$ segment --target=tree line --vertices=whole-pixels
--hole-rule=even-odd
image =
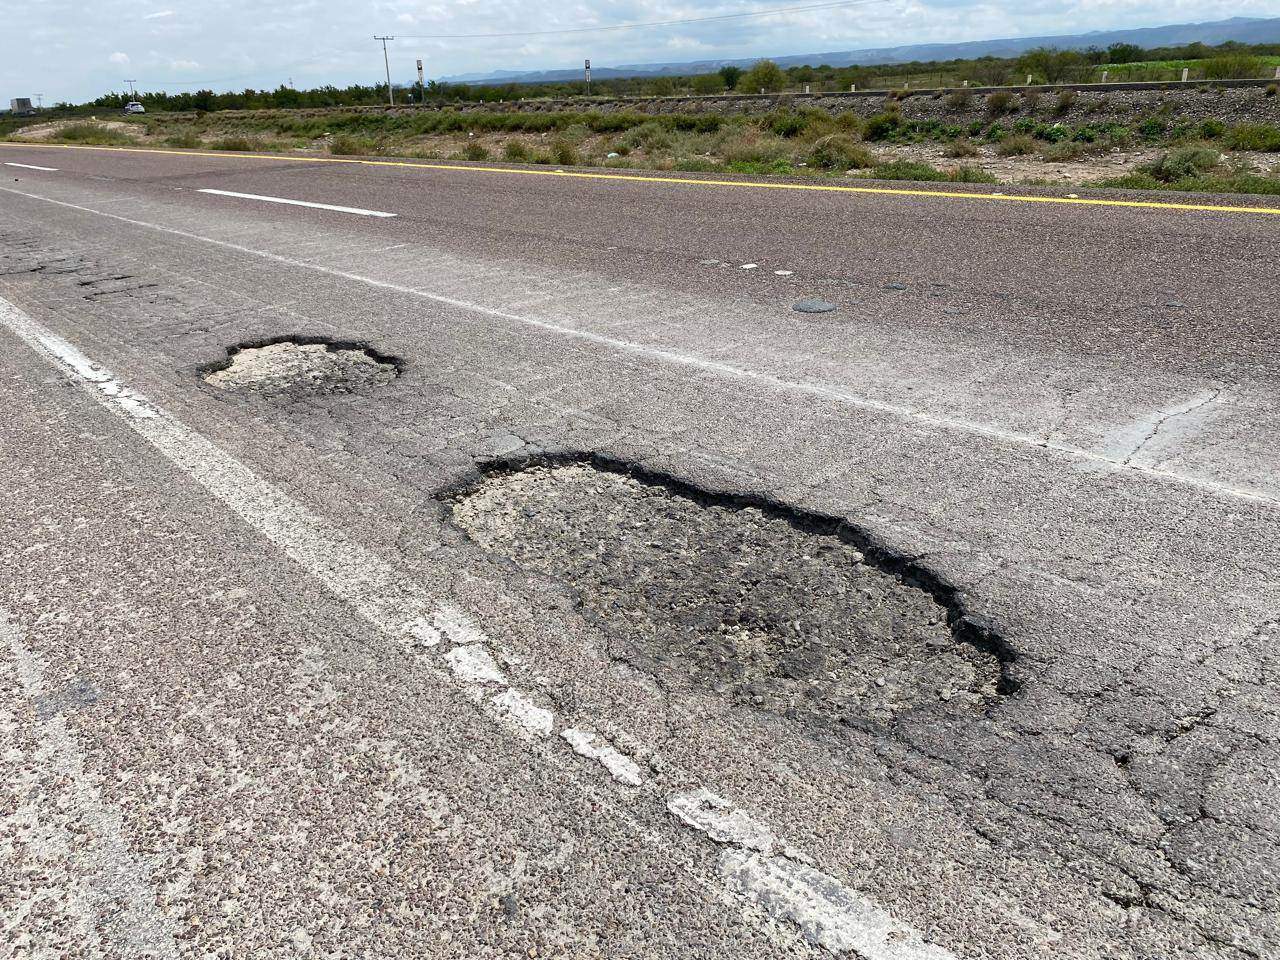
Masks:
[[[775,92],[809,85],[817,90],[847,90],[852,84],[861,89],[900,86],[914,78],[938,85],[957,85],[966,81],[975,85],[992,86],[1024,82],[1029,75],[1035,83],[1086,82],[1097,79],[1100,66],[1115,65],[1115,79],[1159,79],[1129,68],[1153,61],[1204,61],[1196,79],[1261,76],[1266,64],[1262,57],[1280,55],[1280,44],[1245,44],[1229,42],[1213,47],[1198,43],[1152,49],[1120,42],[1105,49],[1069,50],[1041,47],[1012,58],[993,57],[838,67],[828,65],[783,67],[764,59],[747,69],[728,65],[715,72],[696,75],[597,79],[591,84],[591,95],[608,97]],[[321,108],[375,105],[387,102],[387,84],[332,86],[301,90],[283,84],[273,90],[158,92],[104,94],[80,108],[121,109],[134,98],[150,110],[185,111]],[[510,101],[525,98],[559,98],[586,95],[585,81],[487,84],[451,84],[432,81],[422,86],[415,84],[395,85],[396,101],[436,104]],[[74,104],[59,104],[59,108],[74,109]]]

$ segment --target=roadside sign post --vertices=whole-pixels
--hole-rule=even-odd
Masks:
[[[424,71],[423,62],[419,57],[416,61],[418,84],[418,100],[420,104],[424,102],[425,98]]]
[[[589,59],[586,59],[584,68],[585,72],[586,91],[586,95],[590,97],[591,75],[591,63]]]

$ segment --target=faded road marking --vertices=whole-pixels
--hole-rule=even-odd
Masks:
[[[550,320],[519,314],[444,295],[266,251],[11,188],[0,188],[0,192],[6,192],[171,235],[209,244],[276,263],[340,278],[494,318],[538,329],[678,366],[690,367],[725,378],[743,380],[788,393],[799,393],[839,404],[920,422],[940,429],[961,431],[996,441],[1057,453],[1116,472],[1120,476],[1140,476],[1173,482],[1219,495],[1273,507],[1280,506],[1280,498],[1255,490],[1154,466],[1142,465],[1052,439],[1024,434],[990,425],[879,400],[826,384],[789,380],[779,376],[695,355],[583,330]]]
[[[58,168],[54,168],[43,166],[14,162],[5,162],[5,166],[48,172],[58,172]]]
[[[255,474],[249,467],[139,394],[124,388],[109,372],[9,302],[0,297],[0,326],[6,327],[36,353],[81,384],[104,408],[123,417],[143,439],[316,579],[326,589],[385,635],[412,651],[433,650],[441,634],[457,644],[443,657],[450,670],[428,665],[426,669],[445,679],[453,672],[461,688],[475,701],[483,684],[507,688],[488,700],[486,713],[537,737],[516,737],[531,744],[546,741],[556,728],[557,714],[536,705],[530,696],[507,682],[487,649],[491,644],[458,608],[422,598],[423,587]],[[700,805],[681,821],[702,833],[729,805],[705,788],[693,795]],[[800,925],[829,910],[821,901],[810,904],[794,902],[794,894],[786,908],[768,908],[777,916]],[[770,851],[779,848],[771,833],[744,813],[722,816],[725,823],[750,825],[756,836],[768,837]],[[870,952],[867,960],[909,960],[911,954]],[[612,812],[652,837],[646,827],[620,809]],[[765,903],[758,891],[742,888],[747,898]],[[798,854],[782,847],[787,860],[800,862]],[[945,955],[918,954],[922,960],[942,960]],[[815,872],[828,884],[840,887],[837,880]],[[699,826],[696,815],[713,817]],[[875,906],[876,916],[888,916]],[[448,635],[451,625],[459,635]],[[842,922],[857,923],[848,916]],[[731,839],[741,834],[725,833]]]
[[[563,177],[593,180],[738,188],[767,189],[898,196],[920,198],[1015,202],[1186,211],[1275,215],[1280,215],[1280,208],[1188,203],[1183,202],[1126,200],[1094,197],[1058,196],[930,190],[913,188],[729,180],[599,173],[579,171],[548,170],[392,160],[377,160],[352,158],[264,155],[245,153],[187,151],[131,147],[99,147],[64,144],[34,144],[15,142],[0,142],[0,146],[52,149],[86,150],[202,157],[222,159],[246,159],[293,163],[306,162],[456,171],[473,173]]]
[[[593,759],[602,764],[614,779],[629,786],[639,786],[643,781],[639,765],[621,753],[593,732],[574,728],[563,730],[561,736],[577,754],[589,759]]]
[[[286,205],[313,208],[364,216],[383,218],[394,218],[396,214],[387,212],[286,198],[237,192],[206,188],[197,190],[199,193],[253,200]]]
[[[25,820],[32,856],[43,863],[48,873],[61,868],[72,872],[70,887],[65,893],[65,906],[78,916],[87,953],[119,954],[124,957],[177,960],[176,923],[158,907],[149,865],[130,848],[120,811],[103,797],[86,770],[86,756],[60,713],[41,716],[37,711],[35,763],[58,786],[55,795],[33,790],[34,798],[0,817],[14,825]],[[44,692],[43,667],[5,611],[0,608],[0,635],[27,699],[38,702]],[[48,899],[54,886],[44,879],[38,899]],[[12,922],[3,925],[12,934]]]
[[[768,828],[710,791],[704,789],[674,796],[667,803],[671,815],[723,847],[718,865],[731,890],[776,917],[796,924],[807,939],[836,954],[852,952],[866,960],[957,960],[955,953],[925,941],[916,931],[898,921],[865,897],[807,863],[805,858],[782,846]]]

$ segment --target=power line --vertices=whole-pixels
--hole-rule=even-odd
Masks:
[[[572,34],[692,24],[763,17],[839,7],[863,6],[888,2],[890,0],[832,0],[827,2],[752,12],[660,21],[626,23],[620,24],[550,30],[502,33],[466,34],[402,35],[398,39],[420,40],[429,39],[482,39],[515,38]]]

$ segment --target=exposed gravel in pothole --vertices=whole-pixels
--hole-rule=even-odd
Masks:
[[[981,709],[1003,693],[1002,645],[982,634],[983,649],[956,635],[969,629],[934,596],[939,590],[908,571],[896,574],[864,554],[834,520],[786,513],[777,507],[730,502],[655,478],[643,478],[580,461],[495,471],[452,499],[453,520],[484,548],[513,560],[520,568],[554,577],[569,587],[582,614],[602,632],[612,655],[675,686],[692,683],[790,718],[883,723],[924,704]]]
[[[226,390],[254,392],[267,395],[349,393],[390,383],[399,373],[396,362],[360,346],[292,340],[232,349],[228,360],[205,372],[204,378],[208,383]]]

